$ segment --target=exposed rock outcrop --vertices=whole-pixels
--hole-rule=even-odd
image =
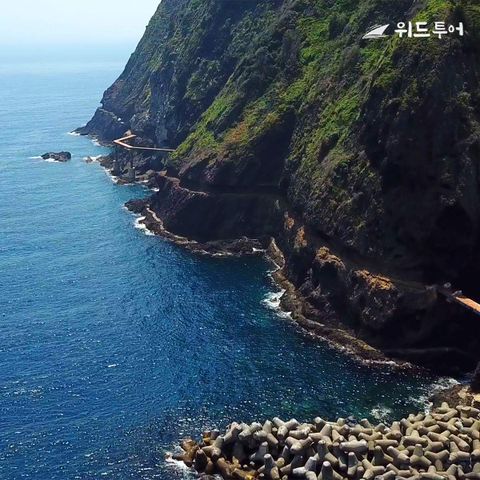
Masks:
[[[99,108],[92,119],[86,125],[75,130],[74,132],[83,135],[91,135],[96,137],[103,142],[109,143],[118,138],[120,138],[127,129],[127,125],[118,117],[113,113],[102,108]]]
[[[42,159],[47,160],[53,160],[59,162],[66,162],[70,160],[71,160],[72,156],[70,152],[66,152],[62,151],[62,152],[55,153],[57,152],[49,152],[42,155]]]

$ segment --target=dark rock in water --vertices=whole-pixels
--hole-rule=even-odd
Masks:
[[[133,199],[135,200],[128,201],[125,205],[126,208],[130,211],[134,213],[139,214],[143,212],[145,208],[145,201],[140,199]]]
[[[41,156],[44,160],[51,159],[52,159],[59,162],[65,162],[69,161],[72,157],[72,156],[70,152],[63,151],[58,153],[52,152],[46,153]]]

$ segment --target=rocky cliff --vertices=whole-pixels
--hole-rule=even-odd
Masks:
[[[167,174],[158,177],[159,190],[148,203],[171,232],[201,241],[242,237],[274,238],[285,260],[281,280],[293,287],[287,302],[298,320],[315,320],[323,335],[341,326],[349,334],[339,340],[345,344],[364,341],[390,355],[411,359],[435,366],[469,368],[480,354],[480,319],[442,300],[428,285],[448,283],[480,298],[479,278],[480,176],[480,7],[476,0],[163,0],[120,78],[105,92],[101,107],[82,132],[109,142],[130,129],[148,144],[177,148],[168,160]],[[371,41],[361,39],[371,26],[411,20],[465,25],[465,35],[408,39],[395,36]],[[143,168],[161,169],[163,164],[155,155],[137,154],[132,158]]]

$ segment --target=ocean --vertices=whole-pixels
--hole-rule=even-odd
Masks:
[[[209,258],[195,255],[135,227],[136,218],[122,207],[127,200],[150,194],[143,186],[117,186],[98,163],[85,164],[85,156],[97,156],[108,151],[88,139],[67,134],[90,119],[104,90],[122,70],[121,62],[87,62],[82,63],[4,64],[0,67],[0,368],[0,479],[184,479],[192,473],[164,458],[185,435],[199,435],[203,429],[224,427],[233,420],[252,421],[277,416],[302,420],[353,415],[377,420],[390,419],[425,407],[427,395],[442,378],[365,368],[301,332],[275,308],[276,289],[269,276],[272,266],[263,258]],[[42,161],[38,156],[49,151],[69,150],[73,159],[66,164]]]

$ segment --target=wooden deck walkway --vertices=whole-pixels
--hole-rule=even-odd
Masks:
[[[469,298],[464,296],[462,292],[453,292],[451,287],[442,286],[444,287],[437,287],[437,291],[444,296],[450,302],[456,303],[478,315],[480,315],[480,304]]]
[[[175,149],[165,148],[144,147],[140,146],[134,146],[125,142],[132,140],[138,136],[133,134],[128,134],[128,135],[119,139],[113,141],[114,144],[129,150],[152,151],[163,152],[170,153],[175,151]]]

